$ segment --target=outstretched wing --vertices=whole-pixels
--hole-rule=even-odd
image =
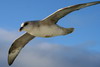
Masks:
[[[58,10],[49,16],[47,18],[43,19],[43,21],[51,24],[56,24],[58,20],[65,16],[66,15],[72,12],[80,9],[83,8],[94,5],[99,4],[100,4],[100,1],[97,1],[88,3],[79,4],[75,5],[63,8]]]
[[[11,65],[21,50],[27,43],[35,37],[35,36],[30,35],[29,33],[26,33],[14,41],[9,50],[8,57],[8,64]]]

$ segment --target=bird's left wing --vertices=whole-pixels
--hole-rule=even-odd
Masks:
[[[8,53],[8,64],[11,65],[19,53],[22,48],[31,40],[36,36],[29,35],[31,34],[28,33],[23,34],[21,37],[20,37],[14,41],[14,42],[11,46]]]
[[[42,20],[44,21],[44,22],[52,24],[56,24],[58,20],[65,16],[66,15],[72,12],[80,9],[83,8],[94,5],[99,4],[100,4],[100,1],[94,1],[96,2],[92,2],[80,4],[75,5],[63,8],[58,10],[49,16]]]

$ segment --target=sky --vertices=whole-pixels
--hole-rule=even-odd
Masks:
[[[100,31],[100,8],[100,4],[92,6],[91,6],[71,13],[66,16],[60,20],[59,19],[58,25],[59,25],[66,28],[74,27],[75,29],[76,30],[72,33],[68,35],[64,36],[60,36],[49,38],[42,38],[38,37],[33,40],[26,45],[18,56],[14,62],[11,67],[100,67],[100,35],[99,37]],[[8,0],[0,0],[0,67],[9,67],[8,62],[7,64],[8,51],[13,41],[17,38],[22,34],[25,32],[18,32],[19,27],[20,29],[20,24],[23,22],[33,20],[40,20],[46,17],[54,12],[59,9],[65,7],[72,5],[83,3],[91,2],[94,1],[98,1],[96,0]]]

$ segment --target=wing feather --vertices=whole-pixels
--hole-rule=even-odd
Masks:
[[[100,4],[100,1],[94,1],[96,2],[92,2],[80,4],[75,5],[63,8],[58,10],[49,16],[42,20],[45,22],[51,23],[52,24],[56,24],[59,19],[60,19],[66,15],[72,12],[80,9],[83,8],[94,5],[99,4]]]
[[[21,50],[27,43],[35,37],[36,36],[33,36],[27,33],[24,34],[20,37],[14,41],[9,50],[8,55],[8,64],[11,65]]]

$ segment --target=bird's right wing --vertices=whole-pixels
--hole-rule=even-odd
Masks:
[[[55,12],[49,16],[42,20],[46,23],[52,24],[56,24],[58,20],[65,16],[66,15],[72,12],[80,9],[83,8],[94,5],[99,4],[100,4],[100,1],[94,1],[96,2],[92,2],[80,4],[74,5],[60,9]]]
[[[19,53],[22,48],[31,40],[36,36],[29,35],[31,34],[28,33],[26,33],[14,41],[9,50],[8,55],[8,64],[11,65]]]

